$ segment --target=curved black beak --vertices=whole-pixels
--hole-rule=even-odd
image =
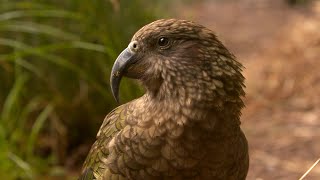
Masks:
[[[119,103],[119,90],[120,82],[126,70],[129,66],[130,64],[134,63],[134,58],[132,57],[136,54],[128,47],[127,48],[123,50],[117,58],[112,68],[110,80],[111,90],[114,97],[117,102]]]

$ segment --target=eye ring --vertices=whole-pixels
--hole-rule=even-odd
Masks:
[[[169,43],[169,39],[166,37],[160,37],[158,40],[158,45],[162,48],[168,47]]]

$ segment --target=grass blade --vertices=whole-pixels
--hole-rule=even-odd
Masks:
[[[53,106],[50,104],[46,106],[46,107],[39,115],[36,119],[32,127],[32,129],[30,135],[28,139],[27,146],[27,159],[29,159],[32,157],[34,148],[35,142],[40,132],[40,131],[44,125],[45,121],[46,121],[53,110]]]
[[[4,103],[4,104],[0,118],[1,122],[5,124],[8,123],[9,123],[10,120],[15,119],[17,119],[12,117],[13,115],[17,115],[17,112],[15,112],[16,107],[19,100],[19,96],[23,87],[23,86],[27,80],[27,79],[25,76],[21,75],[22,76],[18,76],[11,90]],[[8,128],[7,125],[6,127]],[[12,124],[11,122],[10,124]]]
[[[47,10],[16,10],[7,12],[0,14],[0,21],[7,21],[13,19],[28,17],[49,17],[60,18],[77,19],[81,19],[81,17],[79,14],[68,11],[62,10],[55,10],[49,9]]]
[[[41,34],[50,35],[50,36],[59,38],[67,40],[75,40],[80,39],[80,38],[72,34],[61,30],[61,29],[53,27],[53,26],[46,25],[32,22],[17,21],[13,21],[8,23],[0,25],[0,30],[3,31],[22,32],[37,34]]]
[[[33,179],[33,172],[29,164],[13,153],[12,152],[8,152],[8,158],[15,164],[24,171],[27,176],[29,177],[27,178]]]
[[[110,99],[110,94],[105,91],[105,87],[103,87],[98,83],[87,73],[82,69],[76,66],[67,60],[61,57],[47,53],[42,51],[41,47],[39,48],[31,47],[21,42],[10,39],[0,38],[0,45],[4,45],[15,48],[19,50],[23,50],[21,51],[26,54],[30,54],[38,56],[48,61],[58,65],[65,68],[69,69],[77,73],[80,77],[89,81],[95,89],[96,88],[106,99]],[[4,61],[5,60],[15,60],[17,56],[20,57],[22,56],[21,52],[17,52],[19,53],[13,53],[11,57],[13,58],[6,58],[2,57]]]
[[[302,177],[301,176],[299,180],[303,180],[310,172],[320,161],[320,157],[308,170],[304,173]]]

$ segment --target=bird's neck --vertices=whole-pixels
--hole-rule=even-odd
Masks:
[[[233,84],[231,79],[224,78],[216,79],[211,79],[206,82],[197,80],[192,82],[192,78],[188,79],[184,79],[169,75],[164,79],[168,80],[156,81],[150,81],[153,82],[160,82],[148,87],[157,87],[157,89],[147,88],[146,94],[138,101],[142,101],[145,107],[140,111],[146,111],[144,113],[149,115],[151,121],[160,121],[158,123],[168,122],[173,121],[171,122],[180,126],[188,126],[194,122],[209,121],[205,123],[211,124],[221,123],[221,126],[239,126],[240,122],[239,118],[241,113],[241,110],[244,105],[241,98],[244,94],[242,87],[242,81],[239,81],[239,84]],[[222,82],[229,82],[227,84]]]
[[[230,109],[224,108],[224,106],[218,107],[205,108],[200,106],[196,106],[191,102],[178,102],[182,99],[165,99],[160,101],[147,93],[143,96],[135,101],[135,107],[134,107],[136,114],[142,114],[144,118],[138,118],[137,126],[141,127],[145,126],[146,128],[155,127],[157,136],[160,137],[166,137],[173,140],[175,139],[186,140],[188,134],[197,132],[200,138],[204,135],[212,134],[213,136],[218,138],[220,137],[233,136],[234,133],[238,133],[240,124],[239,115],[234,109],[237,106],[227,103],[225,107],[232,108]]]
[[[137,103],[140,104],[144,104],[144,108],[140,109],[151,116],[149,117],[157,120],[157,116],[166,121],[169,119],[173,120],[174,123],[181,125],[185,125],[192,121],[201,121],[210,118],[215,121],[225,121],[238,124],[239,120],[240,112],[243,106],[243,103],[240,97],[236,100],[232,99],[224,94],[220,96],[216,90],[210,93],[204,93],[203,90],[207,90],[209,89],[192,88],[182,87],[184,88],[179,87],[179,88],[167,90],[160,89],[155,96],[155,92],[147,91],[146,94],[138,100],[143,103]],[[233,101],[226,101],[227,98],[231,99]],[[164,119],[161,117],[166,117]]]

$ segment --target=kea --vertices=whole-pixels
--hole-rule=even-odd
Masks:
[[[244,88],[244,78],[241,72],[243,67],[217,38],[213,31],[201,25],[187,20],[167,19],[161,19],[146,25],[136,32],[127,48],[123,50],[114,63],[111,74],[110,83],[112,92],[117,101],[119,100],[119,90],[120,82],[123,76],[138,80],[145,88],[145,94],[141,97],[118,107],[107,115],[97,135],[97,140],[93,145],[84,163],[80,179],[125,180],[245,180],[249,166],[248,145],[244,134],[240,128],[240,114],[244,104],[242,99],[245,95]]]

